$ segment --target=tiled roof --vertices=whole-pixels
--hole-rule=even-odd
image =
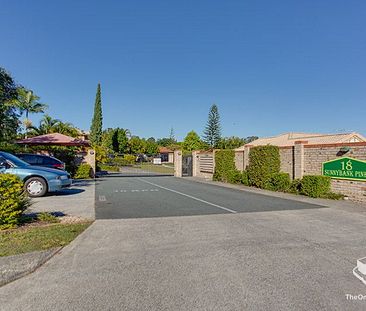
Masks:
[[[173,153],[174,151],[165,147],[159,147],[159,153]]]
[[[320,144],[333,144],[338,143],[361,142],[366,142],[366,137],[356,132],[351,133],[329,134],[319,134],[297,133],[287,133],[272,137],[262,138],[255,140],[247,145],[254,146],[266,145],[285,146],[293,146],[296,141],[305,141],[309,144],[315,145]],[[244,146],[235,149],[238,151],[243,150]]]
[[[89,141],[84,141],[65,135],[58,133],[53,133],[51,134],[47,134],[33,137],[17,141],[16,143],[20,144],[35,145],[51,145],[72,146],[85,146],[89,145]]]

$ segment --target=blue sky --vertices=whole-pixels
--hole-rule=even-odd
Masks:
[[[70,122],[83,129],[88,129],[92,115],[97,82],[101,82],[104,119],[104,127],[121,127],[130,129],[135,135],[162,137],[167,136],[172,126],[180,139],[192,129],[202,133],[211,103],[216,103],[220,110],[224,135],[247,136],[251,135],[266,136],[290,131],[323,132],[358,131],[366,135],[366,1],[311,0],[303,1],[284,0],[278,1],[153,0],[95,1],[37,1],[1,0],[0,25],[2,30],[0,54],[0,65],[6,68],[19,83],[34,90],[49,107],[48,113],[54,117]],[[35,122],[39,116],[32,116]]]

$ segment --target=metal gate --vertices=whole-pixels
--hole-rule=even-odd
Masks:
[[[184,155],[182,158],[182,176],[192,176],[193,174],[193,160],[192,155]]]

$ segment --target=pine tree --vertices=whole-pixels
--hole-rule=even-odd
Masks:
[[[171,127],[170,131],[169,138],[172,142],[176,142],[175,135],[173,127]]]
[[[220,116],[218,110],[217,104],[213,104],[210,109],[207,124],[204,133],[203,141],[211,148],[217,148],[221,139],[221,133]]]
[[[98,83],[95,102],[94,111],[90,132],[90,140],[93,146],[100,146],[102,141],[102,111],[101,94],[101,90],[100,83]]]

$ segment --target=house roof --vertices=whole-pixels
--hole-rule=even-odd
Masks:
[[[85,141],[68,136],[58,133],[53,133],[51,134],[47,134],[33,137],[17,141],[16,143],[18,144],[37,145],[49,145],[70,146],[88,146],[91,144],[87,141]]]
[[[166,147],[159,147],[159,153],[173,153],[174,151]]]
[[[248,145],[252,146],[269,145],[273,145],[282,147],[285,146],[293,146],[296,141],[305,141],[309,144],[314,145],[321,145],[341,143],[366,142],[366,137],[360,134],[355,132],[350,133],[328,134],[320,134],[298,133],[286,133],[276,136],[272,137],[260,138],[249,143]],[[240,151],[244,149],[244,145],[234,150]]]

